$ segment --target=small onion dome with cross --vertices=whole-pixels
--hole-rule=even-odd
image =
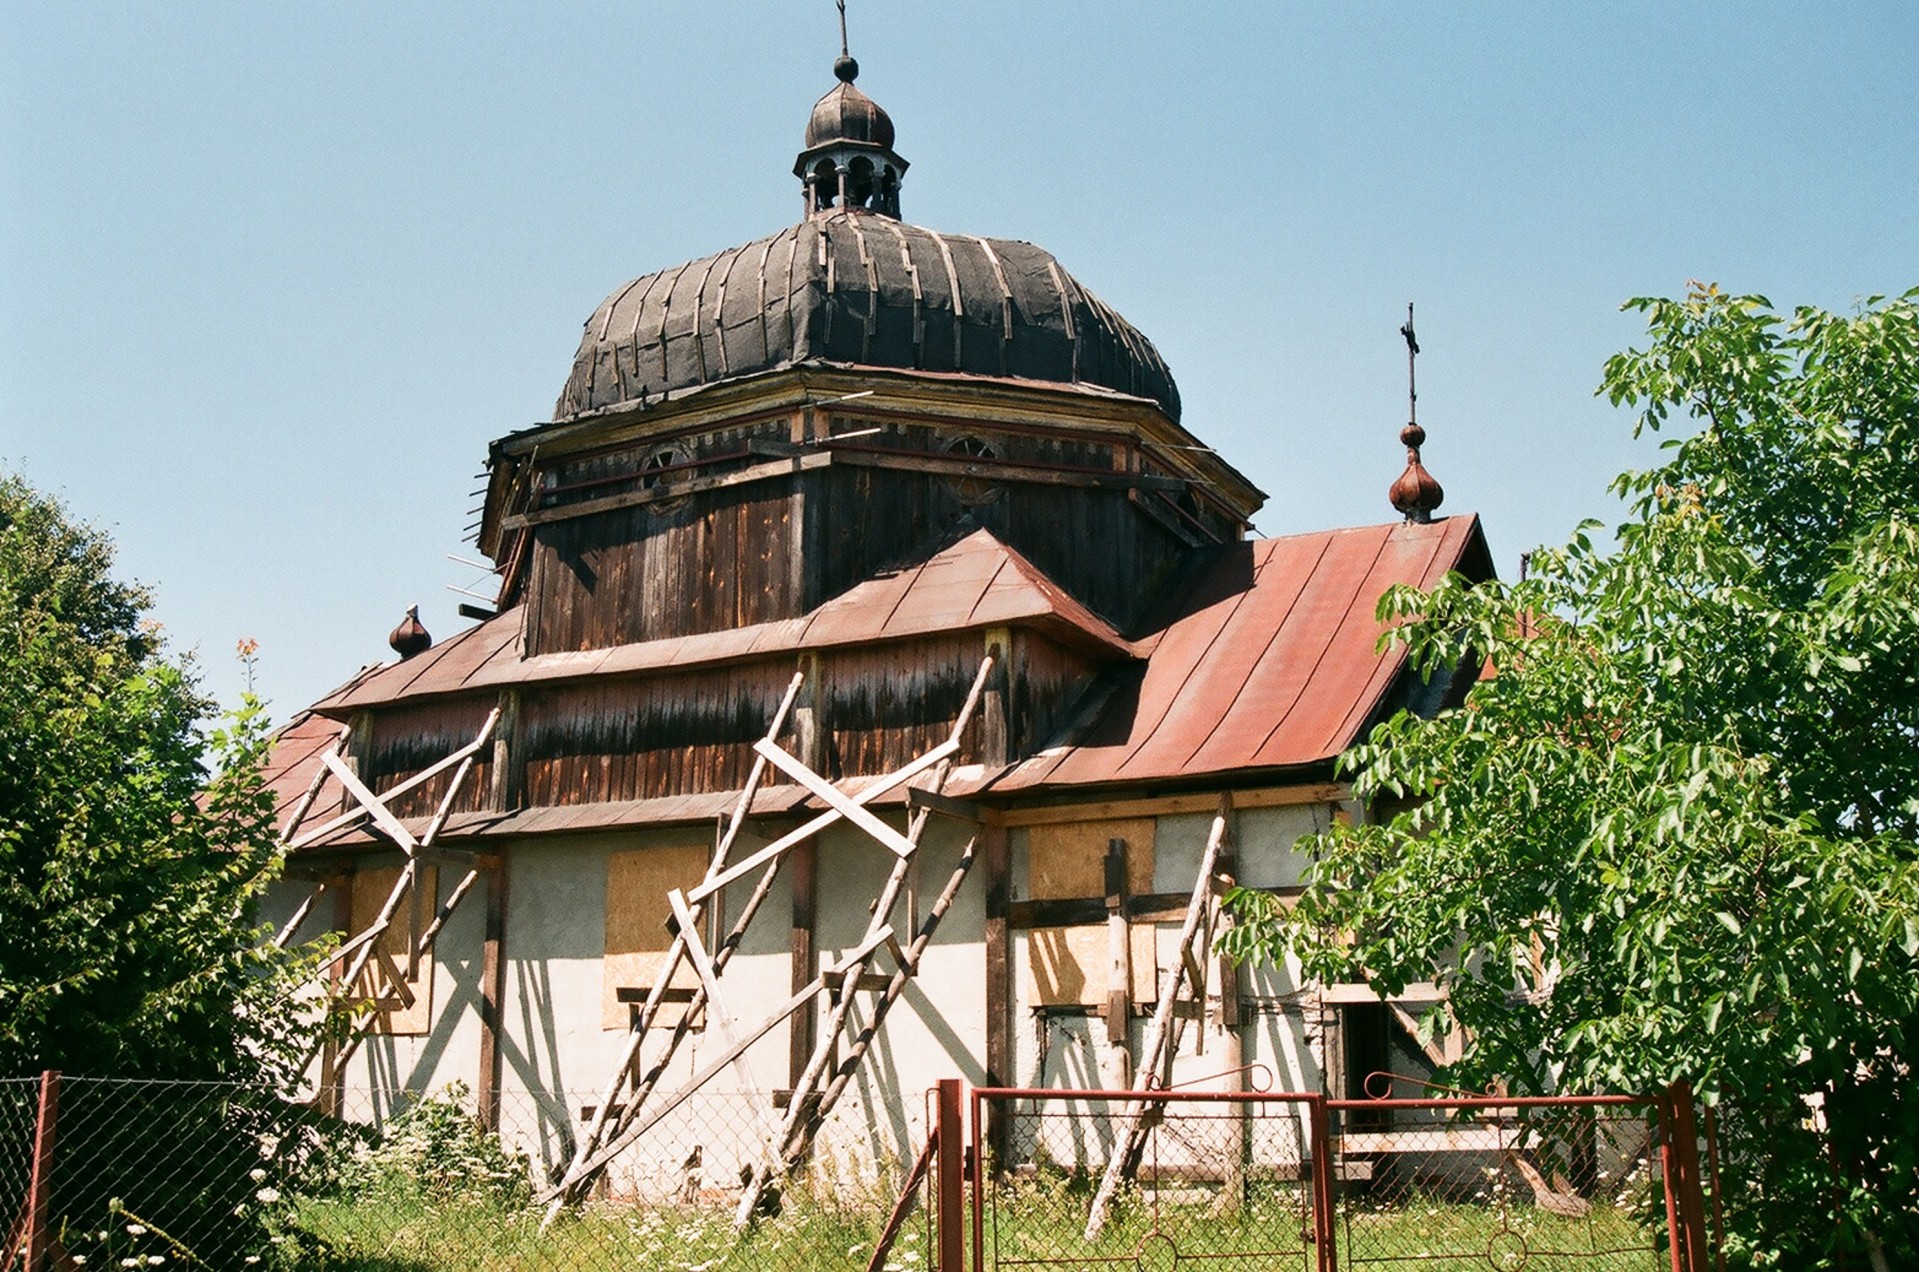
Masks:
[[[805,147],[796,160],[794,173],[803,182],[804,216],[813,217],[839,209],[869,211],[897,220],[900,216],[899,185],[908,165],[894,150],[895,130],[889,115],[854,85],[859,71],[857,60],[842,53],[833,68],[840,83],[814,105],[805,133]]]

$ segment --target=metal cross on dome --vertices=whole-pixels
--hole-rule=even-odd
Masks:
[[[1415,373],[1417,356],[1420,351],[1416,338],[1414,326],[1414,304],[1409,301],[1407,322],[1399,329],[1407,344],[1408,356],[1409,424],[1417,424],[1417,401]]]

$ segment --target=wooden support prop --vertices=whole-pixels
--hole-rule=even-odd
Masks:
[[[375,956],[380,968],[385,974],[397,997],[401,1010],[410,1009],[417,1001],[406,976],[388,952],[376,948]]]
[[[782,856],[799,843],[814,836],[843,817],[838,809],[828,809],[715,877],[711,877],[687,894],[689,901],[698,902],[768,862]],[[850,799],[850,803],[863,806],[951,757],[958,749],[957,741],[947,741],[900,769],[876,779]]]
[[[660,1100],[643,1119],[631,1123],[624,1130],[598,1147],[577,1169],[582,1178],[595,1174],[740,1056],[763,1036],[828,989],[831,983],[828,975],[822,973],[696,1072],[683,1087]],[[854,955],[868,954],[893,933],[887,929],[854,949]],[[543,1196],[542,1201],[562,1200],[573,1186],[573,1181],[564,1180]]]
[[[819,1096],[816,1111],[810,1121],[801,1123],[808,1131],[806,1141],[793,1150],[788,1162],[793,1163],[804,1156],[819,1122],[834,1105],[857,1071],[892,1006],[903,995],[907,985],[916,974],[925,950],[977,859],[977,840],[969,846],[905,952],[898,969],[888,978],[872,1008],[871,1015],[840,1061],[832,1079]]]
[[[337,963],[356,953],[363,947],[384,933],[381,929],[370,927],[342,944],[326,956],[317,967],[315,971],[325,971]]]
[[[806,1068],[795,1083],[781,1132],[779,1159],[788,1170],[806,1157],[819,1126],[830,1112],[833,1102],[823,1096],[817,1103],[811,1096],[834,1059],[854,995],[844,992],[829,1006],[828,1017]],[[930,812],[924,809],[909,816],[906,840],[909,850],[898,857],[873,907],[867,935],[890,924],[892,912],[912,868]],[[939,793],[950,769],[950,759],[975,714],[996,662],[990,653],[983,660],[947,740],[923,757],[938,756],[931,789]],[[755,1170],[749,1179],[735,1213],[735,1226],[743,1229],[757,1212],[759,1201],[771,1179],[769,1170]],[[854,1070],[867,1051],[872,1033],[898,992],[882,998],[863,1040],[847,1056]],[[846,985],[857,985],[871,952],[846,960],[841,969]],[[955,890],[973,860],[974,848],[970,843],[962,866],[948,890]],[[900,991],[918,964],[915,956],[912,965],[898,972]],[[834,1100],[844,1088],[845,1080],[837,1080],[829,1089]],[[934,926],[945,909],[936,903],[938,913],[928,917]]]
[[[1164,986],[1135,1073],[1135,1089],[1143,1091],[1162,1085],[1177,1045],[1179,1021],[1176,1009],[1182,984],[1191,974],[1192,951],[1213,894],[1215,866],[1228,838],[1232,810],[1230,796],[1222,795],[1201,861],[1173,966],[1171,983]],[[1120,1131],[1090,1209],[1083,1237],[1089,1244],[1099,1238],[1120,1182],[1133,1172],[1152,1124],[1148,1117],[1148,1100],[1129,1102],[1121,1116]],[[1203,994],[1203,983],[1194,987]]]
[[[398,991],[401,1002],[410,1007],[413,997],[409,982],[417,979],[419,961],[432,943],[421,927],[422,910],[418,887],[423,855],[430,852],[473,765],[474,757],[484,746],[501,717],[499,708],[491,710],[474,739],[445,759],[381,796],[371,791],[334,752],[322,753],[323,763],[361,807],[300,839],[303,844],[358,816],[367,816],[407,853],[407,861],[371,925],[324,960],[320,970],[333,971],[350,950],[353,960],[328,992],[326,1009],[330,1015],[339,1012],[371,960],[377,956]],[[450,766],[455,772],[421,836],[416,839],[387,807],[388,802]],[[402,972],[376,944],[391,928],[401,905],[411,895],[415,902],[408,926],[406,969]],[[328,1066],[336,1078],[345,1062],[357,1049],[371,1023],[370,1017],[356,1021]],[[471,882],[467,880],[428,929],[435,935]],[[311,1064],[333,1031],[322,1029],[322,1040],[307,1054],[302,1070]]]
[[[329,771],[323,761],[315,770],[307,788],[299,799],[283,827],[278,839],[279,845],[284,849],[316,799],[324,784]],[[343,725],[329,749],[336,757],[347,740],[351,730]]]
[[[667,894],[669,906],[686,944],[687,955],[695,969],[704,991],[707,1015],[729,1051],[737,1048],[738,1041],[719,986],[718,973],[698,934],[698,919],[679,889],[670,889]],[[742,1059],[736,1058],[733,1066],[742,1091],[757,1098],[757,1086]]]
[[[321,881],[310,891],[290,918],[277,934],[273,942],[274,949],[285,949],[309,916],[318,900],[325,891],[325,884]]]
[[[973,801],[955,798],[917,787],[907,787],[907,803],[909,810],[916,811],[923,809],[940,816],[955,820],[983,825],[993,821],[993,811]]]
[[[913,846],[898,832],[839,791],[832,783],[812,772],[807,766],[772,743],[762,740],[754,744],[754,751],[784,772],[841,816],[901,857],[912,854]]]
[[[682,934],[676,933],[645,1001],[635,1014],[618,1060],[542,1223],[548,1226],[581,1186],[601,1167],[590,1164],[606,1135],[620,1094],[632,1072],[647,1030],[655,1019],[687,946]],[[744,825],[768,767],[766,759],[756,754],[724,833],[720,837],[706,871],[705,882],[718,884],[707,892],[696,891],[688,900],[696,902],[719,891],[729,881],[726,860]],[[697,1015],[697,1003],[682,1015],[666,1045],[665,1053],[645,1078],[636,1083],[633,1098],[622,1107],[611,1133],[618,1139],[638,1117],[641,1107]],[[781,858],[775,853],[727,939],[716,954],[716,963],[722,968],[772,886]],[[769,725],[767,739],[777,739],[783,730],[805,681],[804,673],[795,673]]]
[[[397,784],[375,800],[383,805],[417,788],[476,753],[484,746],[500,719],[500,711],[496,707],[489,715],[476,739],[411,777]],[[295,838],[286,845],[287,851],[298,851],[369,815],[369,810],[362,804]],[[326,764],[323,756],[323,765],[328,772],[335,772],[334,766]]]
[[[479,867],[468,871],[439,909],[431,922],[420,936],[414,953],[416,960],[429,954],[438,935],[463,899],[482,873]]]
[[[328,753],[322,755],[322,761],[346,790],[361,804],[362,810],[376,826],[410,855],[417,850],[419,843],[403,824],[388,811],[380,796],[364,785],[353,771],[336,755]]]

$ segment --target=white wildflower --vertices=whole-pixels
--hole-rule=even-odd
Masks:
[[[249,1173],[249,1179],[256,1183],[263,1183],[267,1177],[267,1174],[263,1168],[253,1168]]]
[[[266,1187],[258,1190],[255,1194],[255,1199],[264,1204],[272,1204],[278,1202],[281,1198],[281,1194],[277,1189]]]
[[[130,1223],[125,1226],[125,1230],[129,1235],[138,1236],[146,1235],[148,1231],[147,1227],[142,1224],[136,1223]]]

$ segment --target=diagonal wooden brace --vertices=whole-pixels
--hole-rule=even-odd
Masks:
[[[842,814],[836,809],[829,809],[722,872],[712,876],[687,894],[689,902],[699,902],[719,891],[728,884],[780,856],[842,818]],[[863,806],[945,760],[958,750],[958,742],[950,740],[941,744],[899,770],[876,779],[852,798],[851,802]]]
[[[754,744],[754,750],[854,825],[901,857],[909,856],[916,849],[904,836],[871,813],[861,804],[843,794],[831,783],[817,775],[803,763],[772,742],[761,740]]]

